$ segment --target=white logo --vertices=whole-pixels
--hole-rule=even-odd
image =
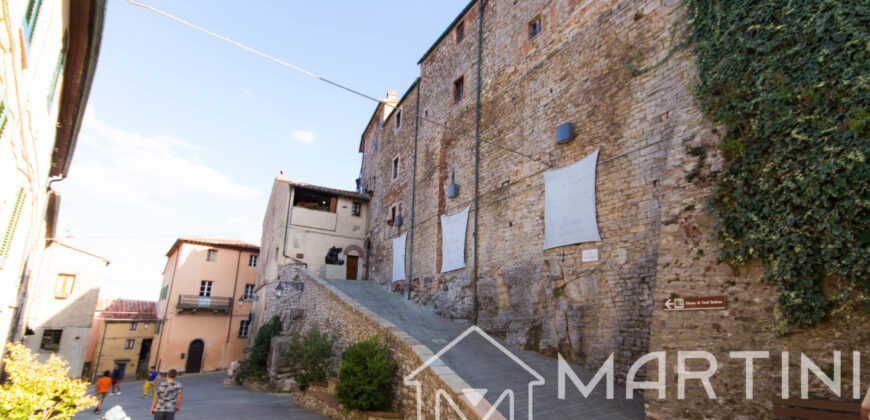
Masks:
[[[421,382],[413,379],[418,374],[432,364],[441,364],[440,358],[463,339],[472,333],[477,333],[535,378],[528,383],[528,419],[533,420],[533,387],[545,384],[544,378],[493,338],[477,326],[471,326],[455,339],[448,344],[424,363],[404,378],[404,385],[416,387],[417,420],[422,420],[423,399]],[[509,419],[514,420],[514,393],[512,389],[505,389],[492,405],[484,398],[488,388],[473,388],[463,381],[461,383],[468,387],[462,389],[462,399],[473,411],[486,413],[480,418],[484,420],[491,419],[503,419],[503,416],[495,409],[504,399],[508,400]],[[435,419],[440,420],[442,401],[448,404],[461,419],[467,419],[458,405],[452,398],[450,393],[443,389],[438,389],[435,393]]]

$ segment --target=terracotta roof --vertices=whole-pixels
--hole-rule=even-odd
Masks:
[[[276,179],[276,181],[284,182],[293,186],[328,193],[351,198],[367,201],[369,200],[369,196],[352,191],[342,190],[319,186],[288,180],[279,175]]]
[[[98,300],[94,317],[98,319],[115,320],[157,320],[157,302],[153,301],[134,300],[114,298],[102,298]]]
[[[259,245],[252,244],[247,242],[236,239],[199,237],[189,236],[184,236],[178,238],[167,253],[166,256],[169,257],[180,244],[186,243],[216,247],[246,250],[255,251],[259,251]]]

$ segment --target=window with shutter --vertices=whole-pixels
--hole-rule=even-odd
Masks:
[[[42,2],[41,0],[29,0],[27,6],[22,24],[22,25],[24,31],[25,43],[28,48],[33,37],[34,29],[36,25]]]
[[[23,187],[18,189],[18,192],[15,200],[13,203],[9,216],[5,232],[0,243],[0,269],[4,268],[5,263],[9,256],[14,238],[17,226],[26,196],[26,194]]]

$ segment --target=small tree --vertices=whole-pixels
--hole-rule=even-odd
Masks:
[[[282,332],[283,326],[279,316],[274,316],[269,322],[260,327],[253,345],[246,349],[247,354],[247,358],[240,363],[238,372],[235,377],[236,382],[240,384],[245,378],[253,376],[261,376],[265,375],[272,338]]]
[[[334,355],[333,348],[336,338],[320,331],[318,326],[314,324],[304,335],[297,331],[285,352],[285,366],[292,375],[301,389],[305,390],[310,382],[325,382],[332,372],[332,367]]]
[[[97,404],[96,398],[87,395],[87,381],[67,377],[68,368],[62,359],[52,354],[46,363],[40,363],[26,346],[14,343],[9,345],[5,371],[8,375],[8,382],[0,386],[0,418],[14,420],[57,419],[70,419],[78,411],[84,410]]]
[[[359,341],[350,346],[343,352],[339,372],[339,382],[336,388],[336,396],[339,402],[348,410],[375,410],[388,409],[392,399],[396,367],[390,356],[389,346],[377,336],[373,336],[367,339]]]

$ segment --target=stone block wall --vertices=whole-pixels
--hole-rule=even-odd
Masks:
[[[341,292],[299,265],[290,264],[280,268],[278,282],[284,285],[286,293],[272,302],[270,312],[281,316],[287,332],[297,329],[305,330],[317,324],[322,331],[336,335],[338,339],[336,346],[337,354],[354,342],[375,335],[382,337],[390,346],[392,359],[397,363],[396,382],[396,396],[391,410],[402,414],[403,418],[417,418],[417,396],[415,388],[403,384],[403,378],[425,363],[434,354],[430,349],[389,322],[355,302]],[[423,398],[422,418],[435,418],[434,398],[427,398],[435,395],[438,389],[444,390],[461,408],[467,419],[478,419],[489,407],[485,401],[475,407],[468,403],[461,389],[472,388],[448,367],[442,364],[425,368],[414,378],[420,381]],[[280,370],[275,367],[279,362],[275,352],[280,350],[277,345],[270,357],[270,371],[275,375]],[[447,413],[447,418],[459,418],[445,404],[442,408],[442,414]],[[281,339],[276,337],[272,343],[281,344]]]

